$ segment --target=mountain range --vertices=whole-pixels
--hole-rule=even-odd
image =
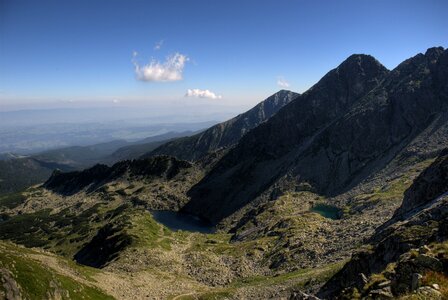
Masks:
[[[131,149],[123,147],[115,156],[121,161],[68,172],[54,171],[46,182],[20,193],[0,196],[0,255],[0,276],[4,284],[0,294],[26,298],[69,298],[78,291],[87,299],[135,299],[139,298],[170,299],[448,299],[448,152],[448,49],[435,47],[404,61],[390,71],[372,56],[361,54],[351,55],[303,94],[281,90],[245,113],[190,136],[155,142],[160,144]],[[212,229],[209,234],[174,229],[157,221],[155,210],[200,220]],[[49,269],[50,278],[43,276],[43,265]],[[30,274],[27,264],[36,272],[25,278],[20,274]]]
[[[193,134],[190,130],[181,132],[169,132],[164,134],[158,135],[134,142],[130,142],[123,140],[119,140],[87,146],[74,146],[50,150],[45,151],[30,155],[19,155],[12,153],[5,153],[0,156],[0,194],[19,192],[28,187],[42,182],[48,179],[54,169],[65,171],[81,170],[92,166],[96,164],[101,163],[110,165],[122,160],[136,159],[148,152],[173,139]]]
[[[190,193],[192,200],[184,209],[216,222],[230,215],[255,198],[268,194],[275,185],[296,185],[297,190],[311,190],[325,196],[333,196],[353,187],[376,172],[385,168],[395,158],[412,156],[417,159],[434,155],[447,145],[446,135],[447,131],[447,54],[442,48],[433,48],[406,61],[390,72],[371,56],[353,55],[336,68],[328,73],[313,87],[277,113],[272,119],[245,135],[239,144],[221,159],[217,165]]]
[[[152,151],[146,156],[161,155],[170,155],[175,156],[181,159],[192,160],[200,159],[209,153],[217,150],[230,147],[238,143],[242,136],[268,119],[284,106],[299,96],[299,94],[289,91],[281,90],[263,101],[248,111],[233,118],[225,122],[220,123],[198,134],[166,143]]]

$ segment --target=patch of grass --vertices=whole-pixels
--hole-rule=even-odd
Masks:
[[[91,267],[80,264],[72,260],[64,260],[64,263],[70,268],[74,270],[79,274],[80,274],[87,280],[93,282],[95,282],[94,276],[99,273],[99,269]]]
[[[217,255],[227,255],[235,257],[248,256],[252,255],[258,251],[263,251],[269,248],[269,246],[277,237],[266,237],[240,242],[231,243],[230,241],[232,234],[216,233],[217,234],[196,235],[193,243],[189,250],[191,252],[209,252],[213,253]]]
[[[200,292],[192,294],[188,294],[179,296],[176,296],[175,298],[179,300],[213,300],[228,299],[232,296],[231,292],[225,289],[215,289],[213,290],[201,293]],[[173,299],[174,297],[172,297],[168,299]]]
[[[12,275],[14,280],[20,288],[23,298],[30,299],[44,299],[61,297],[59,299],[113,299],[113,297],[105,294],[96,288],[88,286],[69,277],[60,274],[26,256],[31,250],[21,248],[10,244],[6,246],[4,242],[1,242],[0,255],[0,267],[9,271]]]
[[[438,227],[438,223],[433,221],[429,221],[428,223],[423,226],[424,225],[417,225],[406,227],[399,234],[401,239],[404,240],[410,240],[408,241],[416,240],[420,240],[425,238],[430,235],[430,234],[433,229]]]
[[[161,248],[168,251],[172,249],[173,243],[184,243],[192,233],[184,231],[173,231],[154,220],[151,214],[147,210],[133,209],[130,215],[130,221],[132,225],[127,228],[126,230],[128,234],[134,237],[135,241],[135,246],[138,247]],[[205,235],[200,234],[201,240]]]
[[[10,209],[14,208],[23,203],[26,199],[26,197],[21,193],[12,193],[8,194],[2,195],[0,197],[0,207],[2,207],[2,206]]]
[[[34,213],[17,215],[10,217],[3,221],[0,227],[0,239],[10,240],[28,247],[41,247],[70,258],[87,242],[91,240],[106,223],[114,222],[123,216],[127,207],[110,204],[99,203],[94,206],[86,210],[79,214],[76,214],[67,209],[52,215],[51,210],[42,210]]]
[[[434,284],[438,284],[440,287],[440,292],[441,292],[444,299],[448,299],[448,277],[446,274],[439,272],[431,271],[427,271],[423,276],[422,280],[422,284],[425,285],[430,286]]]
[[[403,164],[412,166],[408,171],[384,185],[376,188],[372,191],[370,193],[358,195],[356,200],[367,200],[372,202],[381,201],[401,200],[405,191],[412,185],[414,179],[428,166],[436,159],[428,159],[421,161],[416,161],[412,159]]]
[[[395,179],[383,186],[376,188],[369,193],[356,196],[355,199],[358,201],[367,201],[371,202],[386,201],[399,200],[403,198],[403,195],[406,189],[410,187],[413,181],[410,177],[404,175],[399,178]]]
[[[238,288],[246,286],[267,286],[279,284],[284,283],[288,281],[295,281],[295,287],[303,287],[312,278],[316,280],[316,282],[323,282],[327,280],[332,277],[335,273],[341,269],[345,262],[337,262],[339,263],[330,264],[326,266],[320,268],[308,269],[302,269],[297,271],[271,276],[255,276],[251,277],[243,278],[234,282],[229,285],[233,288]]]
[[[204,293],[199,295],[197,299],[202,300],[210,300],[229,299],[232,295],[232,293],[224,290],[225,291],[213,291]]]
[[[448,241],[446,241],[442,243],[435,243],[430,245],[430,247],[433,253],[437,256],[447,257],[448,255]]]

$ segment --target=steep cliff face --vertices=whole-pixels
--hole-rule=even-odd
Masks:
[[[186,137],[165,144],[145,156],[158,155],[162,154],[174,156],[181,159],[190,160],[197,160],[203,157],[208,153],[224,147],[228,147],[237,143],[247,132],[268,119],[284,106],[300,95],[291,91],[281,90],[260,103],[248,111],[239,115],[232,119],[214,126],[208,129],[203,132],[190,137]]]
[[[198,214],[214,222],[218,222],[253,200],[286,175],[298,187],[306,184],[309,189],[324,195],[335,195],[346,190],[380,170],[399,154],[428,151],[431,156],[439,152],[446,140],[446,135],[435,135],[426,132],[425,142],[415,143],[419,136],[429,128],[434,132],[447,127],[448,87],[447,79],[448,52],[442,48],[431,48],[424,55],[420,54],[404,62],[390,72],[371,56],[363,55],[353,55],[325,76],[307,92],[297,98],[270,119],[245,135],[235,148],[231,150],[201,182],[190,191],[191,201],[184,210]],[[435,146],[428,150],[425,143]]]
[[[395,212],[393,220],[398,220],[403,219],[422,209],[426,205],[438,197],[442,196],[448,192],[448,148],[441,153],[438,159],[417,178],[412,186],[405,192],[405,196],[402,204],[396,212]]]
[[[410,292],[414,289],[412,282],[413,274],[429,272],[442,272],[447,270],[448,256],[444,247],[439,250],[435,250],[438,244],[446,243],[448,239],[448,197],[446,193],[448,189],[448,151],[444,151],[433,164],[428,167],[414,182],[410,188],[406,191],[403,203],[391,221],[377,231],[369,240],[369,246],[355,254],[339,273],[334,276],[320,291],[320,296],[331,299],[352,297],[355,288],[360,297],[371,297],[368,299],[382,299],[379,294],[375,296],[369,295],[376,286],[382,286],[391,298]],[[375,278],[369,276],[375,273],[383,275],[381,276],[376,275],[376,279],[380,279],[388,284],[371,283]],[[430,244],[435,245],[430,248]]]

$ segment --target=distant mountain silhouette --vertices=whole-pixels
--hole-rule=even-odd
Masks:
[[[235,145],[246,133],[271,117],[284,106],[299,96],[299,94],[289,91],[281,90],[263,101],[248,111],[233,118],[225,122],[220,123],[196,135],[172,141],[163,145],[143,157],[162,154],[175,156],[181,159],[192,160],[197,160],[205,156],[205,155],[218,149]]]

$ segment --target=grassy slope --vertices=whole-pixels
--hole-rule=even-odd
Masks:
[[[312,270],[305,267],[297,267],[303,250],[315,250],[306,244],[292,251],[287,247],[298,243],[311,234],[321,234],[332,221],[310,211],[311,203],[326,203],[326,199],[308,192],[286,194],[275,201],[268,203],[256,217],[239,230],[240,232],[260,225],[273,234],[267,235],[261,231],[256,231],[254,235],[238,242],[232,242],[230,233],[205,234],[182,232],[174,232],[157,223],[145,209],[126,205],[113,198],[105,200],[80,213],[70,209],[64,209],[55,213],[45,210],[20,214],[11,217],[5,216],[0,229],[0,238],[10,240],[29,247],[41,247],[70,259],[97,235],[99,231],[107,226],[113,226],[112,237],[118,237],[118,243],[125,240],[131,242],[118,253],[112,253],[106,269],[114,274],[121,274],[123,280],[132,286],[132,275],[140,276],[149,289],[160,278],[167,278],[165,285],[159,288],[162,296],[177,299],[188,299],[194,297],[205,299],[217,299],[225,297],[266,296],[278,289],[292,289],[322,282],[328,278],[341,267],[341,262],[326,264]],[[384,187],[378,187],[367,195],[360,195],[359,200],[373,202],[395,198],[401,198],[403,192],[409,185],[414,174],[412,176],[392,180]],[[0,206],[11,208],[25,201],[22,194],[12,194],[0,198]],[[114,290],[97,284],[116,297],[122,297],[119,286]],[[169,279],[183,287],[174,290]],[[276,267],[272,263],[281,262],[289,268]],[[417,173],[419,168],[415,168],[411,173]],[[147,279],[145,274],[151,274]]]
[[[88,277],[83,274],[89,274],[89,271],[85,271],[86,267],[77,266],[60,258],[56,258],[67,265],[71,264],[79,279],[75,279],[74,276],[68,276],[50,267],[34,257],[43,257],[47,254],[18,246],[11,243],[2,241],[0,244],[0,275],[3,279],[4,284],[0,286],[0,298],[8,293],[27,299],[50,299],[54,298],[65,299],[114,299],[94,286],[94,282],[89,281]],[[9,289],[5,283],[8,282]]]
[[[289,288],[305,283],[310,277],[325,278],[337,265],[319,270],[304,270],[275,274],[266,274],[266,267],[262,257],[272,254],[268,251],[275,244],[277,237],[265,237],[244,242],[232,243],[230,233],[202,234],[179,231],[174,232],[156,222],[146,210],[112,202],[100,203],[79,214],[75,214],[67,209],[57,213],[50,213],[49,209],[27,214],[20,214],[3,221],[0,227],[0,237],[31,247],[42,247],[70,259],[96,235],[104,226],[111,225],[117,230],[113,232],[113,237],[118,237],[122,240],[130,240],[130,244],[109,262],[108,270],[114,273],[123,274],[130,280],[132,274],[140,274],[144,278],[146,272],[166,277],[184,284],[184,289],[173,289],[164,285],[165,295],[182,295],[186,291],[202,297],[225,295],[239,295],[247,290],[276,289],[280,284]],[[250,268],[246,271],[236,270],[240,266]],[[151,286],[154,279],[148,279],[146,285]],[[173,278],[173,270],[180,270]],[[250,269],[254,263],[259,264],[254,269]],[[19,272],[26,274],[26,269]],[[135,263],[135,259],[139,259],[139,263]]]

